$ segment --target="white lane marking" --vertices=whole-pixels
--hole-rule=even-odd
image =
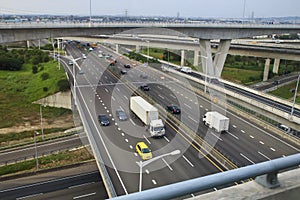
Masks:
[[[202,104],[201,106],[200,104],[200,108],[203,108]]]
[[[163,99],[166,99],[161,95],[159,94],[158,96]]]
[[[183,104],[190,109],[191,109],[191,106],[185,103]]]
[[[235,135],[231,133],[228,131],[226,132],[236,139],[239,140],[239,138]]]
[[[264,145],[264,142],[260,141],[258,142],[263,145]]]
[[[169,164],[168,164],[164,158],[162,158],[163,162],[167,165],[170,170],[173,171],[173,170]]]
[[[44,194],[42,193],[37,193],[39,194],[34,194],[22,197],[16,198],[16,200],[21,200],[22,199],[34,197],[40,195]]]
[[[108,89],[105,88],[105,91],[108,93],[109,92]]]
[[[96,194],[96,192],[92,193],[91,193],[79,196],[75,197],[73,197],[73,199],[77,199],[86,197],[91,196]]]
[[[191,165],[191,167],[195,167],[194,166],[184,155],[182,156],[186,161],[187,163]]]
[[[108,113],[111,111],[107,110],[107,114]]]
[[[232,128],[237,128],[237,126],[235,125],[231,125],[234,127]]]
[[[170,142],[168,138],[165,136],[163,136],[165,140],[169,143]]]
[[[207,107],[205,110],[208,111]]]
[[[85,183],[81,184],[68,187],[70,189],[79,187],[84,186],[91,184],[94,184],[96,182],[88,182],[90,183]]]
[[[155,185],[158,183],[153,179],[152,178],[152,183]]]
[[[130,149],[133,149],[133,146],[131,145],[129,145]]]
[[[124,137],[125,135],[122,131],[121,135]]]
[[[138,155],[135,151],[134,155],[137,157]]]
[[[127,101],[128,99],[128,97],[124,95],[124,97]]]
[[[137,125],[132,121],[134,120],[130,119],[131,123],[135,126]]]
[[[255,137],[251,135],[249,135],[251,136],[249,137],[253,139]]]
[[[124,140],[128,143],[130,141],[127,139]]]
[[[274,148],[270,148],[271,150],[275,152],[276,150]]]
[[[258,153],[264,157],[269,160],[271,160],[271,159],[262,153],[258,151]]]
[[[159,86],[156,87],[159,88],[161,90],[163,89]]]
[[[170,96],[175,99],[177,98],[175,96],[171,94]]]
[[[189,116],[187,117],[192,120],[197,123],[198,123],[196,120]]]
[[[104,109],[106,110],[107,108],[105,105]]]
[[[119,132],[121,129],[119,126],[118,128]],[[117,123],[116,124],[117,126]]]
[[[151,143],[145,135],[143,135],[143,136],[148,143],[151,144]]]
[[[245,133],[245,131],[243,130],[240,131],[243,133]]]
[[[115,100],[115,98],[113,96],[111,97],[114,102]]]
[[[150,173],[148,169],[145,170],[145,171],[148,175]]]
[[[253,164],[256,164],[254,162],[247,157],[241,153],[240,154],[241,156]]]
[[[217,138],[218,138],[218,140],[224,141],[214,133],[212,131],[211,134]]]
[[[115,88],[118,89],[116,90],[120,92],[119,88]]]

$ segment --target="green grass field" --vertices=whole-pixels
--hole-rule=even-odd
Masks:
[[[0,71],[0,128],[9,127],[28,121],[40,118],[39,117],[39,105],[32,104],[32,102],[39,99],[58,92],[57,82],[62,79],[66,79],[65,73],[63,69],[58,70],[56,62],[52,61],[46,63],[42,63],[39,72],[33,75],[31,66],[27,64],[23,66],[22,71]],[[65,109],[51,108],[47,107],[43,109],[43,115],[45,118],[59,116],[69,111]],[[41,77],[43,73],[49,74],[49,78],[44,81]]]
[[[287,100],[293,101],[294,93],[293,89],[294,90],[296,86],[296,82],[280,87],[276,90],[269,92],[271,94],[275,96],[277,96],[284,99],[289,99]],[[298,95],[296,99],[296,103],[300,103],[300,93],[299,89],[300,89],[298,85]]]

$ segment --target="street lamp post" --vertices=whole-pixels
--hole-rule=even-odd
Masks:
[[[35,152],[36,166],[37,171],[38,169],[38,164],[39,166],[38,159],[37,144],[36,143],[36,135],[39,135],[39,132],[35,131],[34,134],[34,138]]]
[[[147,44],[147,49],[148,47],[147,52],[148,56],[147,57],[147,63],[149,63],[149,42],[150,41],[146,40]]]
[[[142,188],[142,168],[151,163],[161,158],[172,155],[172,156],[175,155],[180,154],[180,150],[175,150],[169,153],[164,154],[153,158],[143,162],[144,161],[136,162],[140,168],[139,173],[140,177],[139,175],[139,192],[141,192]]]
[[[291,112],[291,118],[293,116],[294,108],[295,103],[298,89],[300,77],[300,73],[299,73],[296,86],[294,95],[293,100],[293,102]]]

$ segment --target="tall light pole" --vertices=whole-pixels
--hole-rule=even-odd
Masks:
[[[175,150],[169,153],[164,154],[153,158],[143,162],[144,161],[136,162],[140,168],[139,175],[140,173],[139,180],[139,192],[141,192],[142,188],[142,168],[151,163],[161,158],[172,155],[172,156],[175,155],[180,154],[180,150]]]
[[[34,133],[34,137],[35,151],[36,166],[37,171],[38,169],[38,164],[39,166],[38,159],[37,144],[36,143],[36,135],[39,135],[39,132],[35,131]]]
[[[148,56],[147,57],[147,65],[149,62],[149,42],[150,41],[146,40],[147,44],[147,49],[148,47],[147,52]]]
[[[90,26],[92,22],[92,0],[90,0]]]
[[[296,99],[298,89],[300,77],[300,73],[299,73],[296,86],[294,95],[293,100],[293,102],[291,112],[291,118],[292,116],[294,111],[294,107]]]
[[[245,20],[245,16],[246,4],[246,0],[244,0],[243,11],[243,20]]]

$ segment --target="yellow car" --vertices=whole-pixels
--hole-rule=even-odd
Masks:
[[[152,154],[151,151],[147,145],[143,142],[138,142],[136,145],[136,152],[140,155],[143,160],[147,160],[152,158]]]

